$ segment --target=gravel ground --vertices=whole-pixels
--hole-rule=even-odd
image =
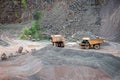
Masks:
[[[40,60],[41,59],[38,59],[34,57],[29,54],[25,55],[19,56],[18,57],[14,57],[10,60],[6,61],[0,61],[0,80],[20,80],[18,79],[22,80],[26,79],[24,78],[27,77],[36,73],[42,68],[42,64]]]
[[[11,53],[15,55],[17,54],[16,51],[18,51],[19,47],[23,47],[23,53],[26,53],[26,51],[31,52],[33,51],[31,50],[37,50],[42,48],[50,44],[50,42],[48,41],[35,41],[37,42],[33,41],[23,40],[17,39],[13,39],[7,38],[9,39],[4,39],[5,43],[6,41],[8,45],[9,43],[9,46],[6,46],[0,45],[0,57],[2,53],[6,53],[8,57]],[[3,42],[2,41],[2,43],[3,43]],[[4,45],[5,45],[5,44],[4,43]]]
[[[12,51],[17,50],[19,46],[23,46],[24,47],[24,51],[27,50],[35,49],[37,50],[31,53],[17,57],[11,58],[9,60],[5,61],[0,61],[0,69],[1,79],[4,78],[4,77],[9,79],[11,80],[15,79],[13,80],[70,80],[70,78],[73,80],[80,80],[78,79],[85,80],[96,80],[97,77],[97,80],[119,80],[120,78],[120,77],[116,75],[120,75],[119,66],[120,68],[120,58],[116,56],[120,56],[119,50],[120,48],[120,44],[113,42],[106,41],[106,43],[102,45],[100,50],[88,49],[90,50],[80,49],[79,45],[75,42],[66,42],[65,45],[66,45],[65,48],[61,48],[53,47],[49,41],[44,41],[34,42],[25,40],[13,39],[15,40],[4,39],[11,45],[5,48],[5,46],[0,46],[2,52],[3,51],[7,51],[5,52],[9,54],[11,50]],[[91,71],[94,74],[92,75],[91,76]],[[72,79],[70,75],[74,76],[72,77]],[[87,77],[83,77],[87,75]],[[76,75],[79,74],[79,76]],[[15,76],[12,75],[14,74]],[[23,73],[24,71],[24,75]]]
[[[33,52],[33,56],[35,56],[40,59],[41,59],[42,62],[44,67],[59,66],[65,66],[63,65],[72,66],[80,66],[78,67],[83,66],[88,67],[90,68],[99,70],[105,73],[109,76],[114,80],[119,80],[120,78],[118,78],[120,73],[119,69],[120,65],[120,58],[118,57],[116,57],[110,54],[104,54],[97,52],[82,51],[78,50],[68,49],[63,49],[49,46],[47,47],[46,47],[34,53]],[[43,77],[40,75],[44,75],[41,73],[37,74],[36,73],[36,77]],[[45,78],[44,76],[42,80],[48,80],[50,79],[45,79]],[[51,75],[52,74],[51,72],[47,74]],[[56,75],[58,74],[60,73],[56,73]],[[86,79],[84,80],[88,80],[90,79]],[[52,79],[55,80],[57,79]],[[78,79],[73,79],[76,80]],[[97,79],[100,80],[102,79]],[[49,72],[49,70],[47,71]],[[39,76],[37,76],[38,74]],[[106,78],[105,80],[107,80]]]

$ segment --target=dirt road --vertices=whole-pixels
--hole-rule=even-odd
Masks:
[[[19,47],[23,47],[23,52],[29,51],[30,52],[33,50],[37,50],[42,48],[48,45],[49,44],[51,43],[48,41],[37,41],[37,42],[25,40],[13,39],[15,40],[11,39],[4,39],[4,41],[5,41],[9,44],[11,45],[7,46],[0,46],[0,55],[3,53],[7,53],[5,54],[10,55],[12,52],[15,56],[16,52],[16,50],[17,52]]]
[[[81,49],[79,45],[80,44],[78,44],[75,42],[70,42],[66,43],[66,47],[64,48],[71,49],[80,50],[84,51],[97,52],[108,54],[111,54],[115,56],[119,56],[120,58],[120,44],[115,42],[106,41],[106,42],[101,45],[101,49],[97,50],[93,49],[86,49],[88,50],[84,49]]]
[[[15,39],[5,38],[4,41],[5,41],[9,44],[11,45],[7,46],[0,46],[0,54],[5,53],[7,53],[7,55],[10,55],[11,53],[16,54],[16,52],[21,45],[24,49],[23,50],[23,52],[29,51],[30,53],[32,50],[33,49],[38,50],[49,45],[53,45],[49,42],[51,41],[37,41],[37,42],[25,40]],[[72,49],[84,51],[97,52],[111,54],[115,56],[119,56],[120,58],[120,44],[115,42],[106,41],[106,42],[101,45],[101,49],[97,50],[93,49],[85,50],[87,49],[81,49],[79,45],[80,44],[78,44],[75,42],[66,42],[65,45],[66,45],[65,48],[70,49]]]

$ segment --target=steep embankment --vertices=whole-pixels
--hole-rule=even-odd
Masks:
[[[47,11],[44,17],[43,21],[43,25],[44,25],[46,29],[46,33],[58,33],[63,35],[67,37],[69,36],[69,37],[73,35],[78,34],[80,35],[83,31],[88,32],[92,32],[92,33],[97,35],[99,34],[100,22],[99,11],[100,7],[99,9],[99,4],[97,5],[95,1],[85,0],[72,0],[68,1],[68,0],[67,1],[61,0],[54,4],[50,11]]]
[[[111,40],[120,42],[120,0],[109,0],[106,5],[103,6],[101,10],[101,20],[102,18],[101,25],[101,35],[105,37],[109,40]]]
[[[118,0],[35,0],[37,1],[31,0],[26,0],[26,2],[16,1],[9,1],[1,0],[0,3],[1,3],[0,8],[0,23],[11,23],[22,22],[30,20],[32,20],[32,17],[34,12],[43,10],[44,12],[44,16],[42,22],[42,24],[45,28],[45,33],[50,34],[58,33],[63,35],[68,38],[69,38],[80,35],[78,38],[79,39],[82,34],[83,36],[83,32],[88,32],[88,35],[94,34],[92,35],[99,35],[104,37],[109,40],[118,41],[119,43],[120,39],[120,26],[120,15],[119,17],[120,11],[120,5],[119,7],[120,1]],[[90,32],[91,34],[89,34]]]
[[[69,37],[75,34],[79,31],[88,31],[98,35],[99,33],[100,20],[99,15],[99,8],[96,6],[99,6],[98,1],[84,0],[49,0],[35,0],[37,1],[31,0],[26,0],[26,1],[23,5],[23,2],[19,1],[7,1],[1,0],[0,4],[1,3],[3,5],[0,5],[1,9],[0,13],[0,22],[3,23],[12,23],[25,21],[33,19],[32,18],[33,13],[37,10],[44,10],[44,16],[43,21],[42,23],[46,30],[45,33],[51,34],[52,33],[59,33],[67,37],[69,36]],[[5,6],[7,3],[7,7]]]

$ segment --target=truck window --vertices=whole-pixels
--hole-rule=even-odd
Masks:
[[[88,40],[83,40],[82,43],[87,44],[89,44]]]

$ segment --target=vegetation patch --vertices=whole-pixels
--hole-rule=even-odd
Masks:
[[[42,33],[44,30],[44,28],[41,24],[42,17],[44,16],[42,12],[36,11],[35,12],[33,15],[34,21],[31,26],[32,27],[29,27],[25,26],[21,32],[19,36],[21,39],[27,39],[32,40],[30,39],[40,40],[44,40],[48,39],[48,37],[44,35],[42,35]]]

